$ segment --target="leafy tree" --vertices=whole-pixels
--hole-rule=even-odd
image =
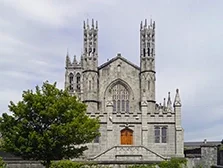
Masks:
[[[42,160],[44,165],[48,168],[52,160],[58,160],[64,158],[68,159],[69,158],[77,157],[83,154],[83,151],[88,148],[84,145],[79,145],[91,142],[95,137],[99,135],[99,124],[98,119],[92,119],[86,115],[86,105],[77,100],[75,96],[70,96],[67,91],[60,90],[56,88],[56,83],[52,84],[45,82],[42,87],[36,86],[35,92],[31,90],[24,91],[22,95],[22,100],[16,104],[11,101],[8,109],[12,112],[12,116],[5,113],[0,118],[0,130],[2,135],[3,141],[1,146],[5,151],[10,152],[25,159]]]
[[[6,164],[2,158],[1,156],[0,158],[0,168],[6,168]]]

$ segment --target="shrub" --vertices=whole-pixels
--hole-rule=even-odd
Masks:
[[[129,166],[129,168],[156,168],[156,165],[152,164],[153,165],[137,165]]]
[[[129,168],[157,168],[157,165],[160,168],[182,168],[184,164],[185,166],[187,162],[188,161],[184,158],[172,158],[171,160],[167,161],[162,161],[162,162],[158,164],[148,165],[137,165],[129,166]]]
[[[182,168],[183,165],[186,165],[187,161],[185,158],[173,158],[169,161],[164,161],[157,165],[161,168]]]
[[[51,168],[80,168],[84,166],[84,164],[79,162],[73,162],[69,160],[60,160],[62,161],[58,161],[52,162],[52,163],[50,167]]]
[[[92,166],[96,168],[98,166],[94,163],[88,162],[87,163],[83,162],[74,162],[70,160],[59,160],[61,161],[56,161],[52,162],[50,168],[83,168],[87,167],[88,168],[92,167]]]

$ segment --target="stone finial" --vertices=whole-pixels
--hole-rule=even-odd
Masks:
[[[77,64],[76,54],[75,56],[74,54],[73,64]]]
[[[84,20],[83,23],[83,28],[86,29],[86,25]]]
[[[87,28],[89,28],[89,20],[87,18]]]
[[[150,26],[151,28],[153,24],[152,23],[152,19],[150,19]]]
[[[98,29],[98,21],[96,21],[96,29]]]
[[[71,65],[70,57],[69,56],[68,49],[67,49],[66,62],[66,66],[67,68],[70,64]]]
[[[163,106],[165,109],[166,105],[166,99],[164,97],[163,102]]]
[[[174,107],[181,107],[181,101],[179,93],[179,89],[176,89],[176,93],[174,103]]]
[[[147,19],[145,19],[145,23],[144,27],[147,27]]]
[[[155,28],[155,21],[153,21],[153,31]]]
[[[82,52],[81,56],[80,63],[83,68],[83,63],[84,57]]]
[[[163,110],[164,110],[160,102],[159,107],[159,115],[162,115],[163,114]]]
[[[92,19],[92,28],[94,28],[94,19]]]
[[[172,111],[172,104],[171,99],[170,92],[168,92],[168,96],[167,105],[167,111],[170,112]]]

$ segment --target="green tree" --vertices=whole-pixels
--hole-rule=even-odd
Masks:
[[[1,146],[3,150],[10,152],[25,159],[41,160],[46,167],[47,168],[49,167],[52,160],[59,160],[63,158],[67,159],[77,157],[83,154],[83,151],[87,149],[86,145],[81,145],[90,142],[97,136],[100,135],[99,130],[99,120],[91,118],[86,115],[86,105],[77,100],[75,96],[70,96],[67,91],[60,90],[56,88],[56,83],[50,85],[48,82],[44,82],[41,88],[36,86],[35,92],[32,90],[24,91],[22,95],[22,100],[16,104],[11,101],[9,107],[9,111],[12,111],[12,116],[5,113],[0,118],[0,130],[2,135],[3,141]]]

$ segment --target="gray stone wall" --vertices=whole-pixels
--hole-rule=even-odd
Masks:
[[[94,142],[87,144],[89,149],[86,153],[87,157],[95,156],[105,152],[111,148],[120,145],[120,131],[126,127],[133,131],[133,142],[132,146],[143,146],[149,149],[155,153],[167,157],[176,156],[183,157],[183,130],[181,126],[181,103],[178,90],[174,101],[172,104],[170,93],[168,95],[168,99],[164,99],[164,102],[160,104],[156,104],[155,95],[156,90],[155,83],[156,79],[155,70],[155,22],[149,28],[145,27],[141,29],[140,52],[140,67],[130,62],[119,54],[107,62],[99,66],[98,65],[98,56],[97,35],[98,31],[97,28],[87,29],[84,28],[84,51],[79,64],[76,60],[71,63],[68,54],[66,60],[65,87],[67,86],[69,80],[68,75],[71,71],[75,76],[77,72],[81,72],[81,93],[73,93],[78,95],[87,105],[87,112],[90,117],[99,117],[101,126],[100,130],[101,135],[99,144]],[[113,112],[113,104],[111,90],[118,83],[124,86],[124,88],[128,91],[129,111]],[[154,126],[167,126],[167,143],[155,143],[154,130]],[[96,35],[94,38],[90,38],[92,33]],[[91,52],[92,46],[95,52]],[[76,83],[74,78],[74,88]],[[124,153],[122,157],[125,157]]]
[[[219,148],[218,154],[219,155],[218,157],[219,161],[218,159],[218,164],[223,166],[223,150],[220,150]],[[220,149],[221,146],[219,146]]]
[[[217,146],[209,145],[202,145],[201,148],[201,161],[204,167],[204,168],[206,167],[208,168],[208,166],[210,167],[212,165],[217,165],[217,157],[218,159],[217,155],[218,151],[217,153]]]
[[[101,113],[106,112],[106,103],[110,97],[109,90],[115,82],[119,79],[124,82],[127,86],[130,92],[130,112],[134,112],[135,113],[139,112],[140,93],[139,86],[140,86],[139,81],[139,70],[127,63],[121,59],[120,59],[115,60],[115,61],[99,70],[99,77],[100,75],[99,82],[99,100],[102,104]],[[117,67],[120,66],[119,68]]]
[[[45,166],[43,166],[40,162],[36,161],[6,161],[7,165],[7,168],[45,168]]]
[[[148,141],[148,145],[147,147],[152,150],[155,151],[160,154],[166,156],[171,156],[175,155],[175,125],[173,124],[168,124],[163,123],[159,124],[154,124],[156,125],[164,125],[168,127],[167,132],[167,143],[154,143],[154,138],[155,140],[154,133],[154,126],[153,124],[149,125],[148,124],[149,130]]]

